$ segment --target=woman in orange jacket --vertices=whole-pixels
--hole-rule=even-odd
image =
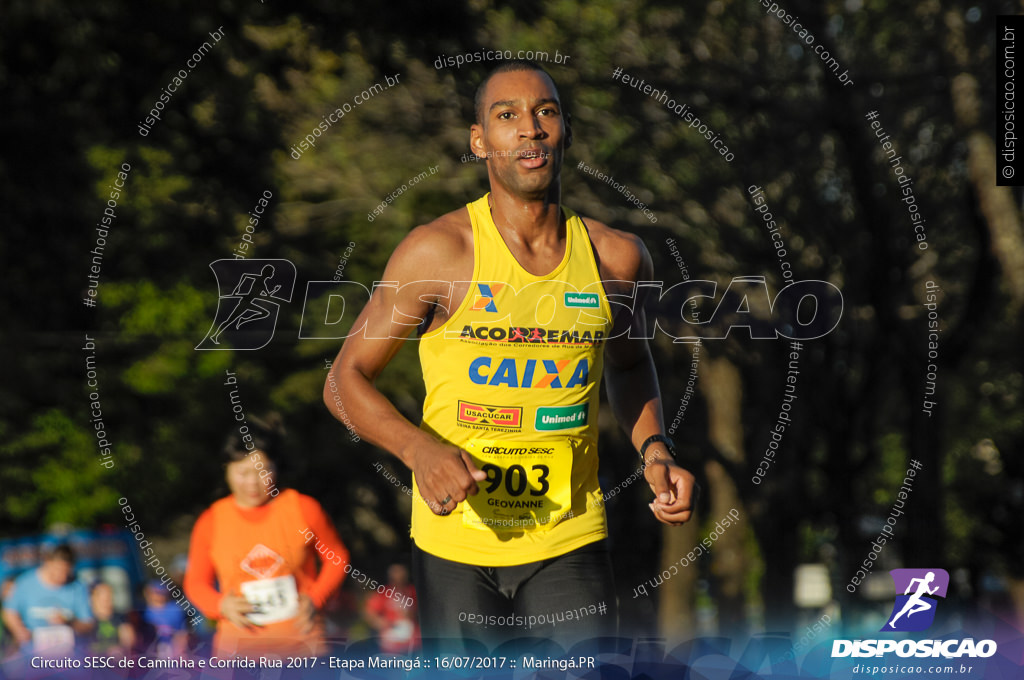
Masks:
[[[213,503],[197,520],[192,533],[184,585],[187,596],[208,618],[218,621],[212,649],[215,656],[320,655],[327,653],[322,618],[318,612],[343,581],[349,554],[317,500],[292,490],[277,488],[275,457],[279,455],[280,431],[251,434],[247,432],[230,436],[225,446],[225,475],[231,494]]]

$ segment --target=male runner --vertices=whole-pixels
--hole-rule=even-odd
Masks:
[[[3,621],[23,650],[32,650],[35,654],[58,655],[71,654],[77,641],[92,632],[95,627],[88,591],[84,584],[74,578],[74,553],[66,543],[43,548],[41,565],[22,574],[15,580],[13,589],[1,612]]]
[[[675,464],[664,429],[657,376],[645,338],[642,294],[630,305],[611,302],[618,294],[632,300],[636,281],[652,279],[652,261],[640,239],[560,207],[560,168],[573,136],[552,78],[533,62],[513,61],[498,66],[479,87],[469,145],[487,164],[491,193],[412,231],[394,251],[382,279],[390,283],[376,288],[331,368],[350,423],[361,437],[391,452],[412,470],[415,491],[412,516],[413,568],[424,635],[492,639],[544,635],[570,640],[615,632],[616,613],[602,494],[597,481],[598,399],[603,367],[611,409],[646,463],[645,476],[656,496],[650,510],[664,524],[679,525],[691,518],[694,475]],[[416,329],[427,394],[420,428],[412,424],[375,388],[374,380]],[[340,421],[344,416],[325,384],[324,400]]]

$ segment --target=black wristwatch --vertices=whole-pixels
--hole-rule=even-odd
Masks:
[[[674,461],[677,460],[675,447],[673,441],[667,436],[663,434],[656,434],[647,438],[642,444],[639,450],[639,454],[642,462],[646,464],[645,454],[650,445],[655,442],[660,442],[665,444],[671,457]]]

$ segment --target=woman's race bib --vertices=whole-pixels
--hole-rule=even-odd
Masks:
[[[298,612],[298,594],[295,580],[293,576],[289,575],[276,578],[250,581],[241,584],[241,593],[249,603],[255,607],[256,611],[247,614],[247,618],[257,625],[265,625],[295,618]]]

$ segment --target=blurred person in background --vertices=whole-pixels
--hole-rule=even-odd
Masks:
[[[187,597],[210,619],[216,621],[213,655],[259,656],[265,653],[284,655],[322,655],[327,651],[321,609],[343,580],[349,553],[317,500],[289,489],[277,489],[277,463],[282,459],[281,442],[283,431],[279,424],[261,424],[250,433],[232,434],[225,443],[225,477],[231,494],[213,503],[197,520],[192,533],[184,587]]]
[[[381,652],[393,654],[409,653],[419,648],[420,633],[415,606],[415,589],[410,581],[408,568],[401,564],[392,564],[388,570],[388,588],[383,592],[375,591],[367,600],[365,610],[367,622],[377,633]]]
[[[185,612],[178,603],[171,600],[164,584],[158,580],[152,580],[145,586],[144,595],[146,605],[143,616],[147,628],[151,627],[158,656],[162,658],[171,658],[184,655],[188,648],[188,629]]]
[[[134,648],[137,638],[135,632],[126,617],[116,612],[114,608],[113,590],[110,584],[101,581],[92,585],[90,592],[90,602],[96,625],[90,637],[89,649],[92,654],[107,656],[125,656]]]
[[[12,637],[5,625],[0,625],[0,658],[6,656],[8,652],[16,649],[16,643],[12,642]],[[7,601],[10,594],[13,589],[14,579],[13,575],[5,578],[0,586],[0,621],[2,621],[2,611],[7,605]]]
[[[66,543],[43,549],[41,565],[24,573],[16,579],[2,613],[3,621],[21,648],[35,653],[66,654],[72,651],[76,643],[89,634],[95,626],[89,600],[89,594],[84,584],[74,579],[74,553]]]

